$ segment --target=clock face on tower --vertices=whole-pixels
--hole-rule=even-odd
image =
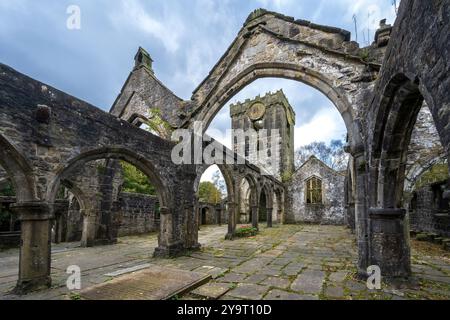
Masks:
[[[257,102],[251,106],[248,112],[248,115],[251,120],[254,121],[260,120],[264,115],[266,111],[266,109],[265,105],[259,102]]]

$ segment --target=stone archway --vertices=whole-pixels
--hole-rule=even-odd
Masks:
[[[232,168],[227,165],[218,164],[216,165],[224,178],[227,190],[227,200],[226,204],[228,216],[228,229],[227,238],[230,233],[231,225],[234,220],[234,215],[235,207],[238,208],[238,202],[236,193],[235,188],[235,178],[233,175]],[[197,170],[196,177],[194,183],[194,192],[198,196],[199,187],[201,178],[207,169],[214,165],[201,165],[197,166]],[[198,204],[199,200],[197,196],[195,200],[196,203],[194,211],[197,216],[196,221],[199,221],[199,216],[201,213],[199,210]],[[222,215],[222,211],[218,214]],[[219,220],[221,224],[221,216]]]
[[[260,190],[258,200],[259,198],[258,209],[258,222],[265,222],[267,223],[267,227],[272,227],[273,223],[272,219],[273,213],[273,188],[267,183],[265,183]]]
[[[154,166],[150,160],[141,157],[129,150],[120,148],[99,148],[83,153],[72,159],[67,162],[66,166],[60,168],[48,187],[47,192],[47,199],[49,203],[55,202],[56,193],[61,183],[61,179],[65,177],[85,164],[92,161],[103,159],[112,159],[125,161],[135,166],[145,174],[157,191],[159,202],[161,206],[161,218],[159,242],[159,246],[155,251],[156,256],[161,251],[165,250],[181,240],[177,238],[181,236],[173,233],[174,224],[169,213],[174,209],[174,203],[171,197],[171,193],[165,183],[159,176]],[[90,226],[95,225],[96,213],[88,211],[91,209],[86,207],[84,211],[85,225],[83,232],[84,237],[93,238]]]
[[[284,190],[283,190],[279,188],[275,188],[274,191],[274,197],[276,204],[276,211],[275,213],[277,218],[277,222],[280,224],[284,224],[285,223],[284,219],[285,213],[285,203]]]
[[[372,147],[372,165],[375,169],[373,175],[374,183],[376,187],[375,198],[369,213],[370,221],[370,229],[371,263],[379,265],[382,269],[384,274],[390,277],[410,276],[411,272],[409,237],[409,226],[406,218],[406,211],[403,207],[404,203],[403,199],[407,174],[406,169],[407,165],[408,151],[412,133],[419,113],[424,101],[423,88],[418,77],[411,78],[401,73],[392,77],[386,86],[377,114]],[[427,101],[428,106],[433,106],[432,101]]]
[[[257,185],[256,180],[251,174],[247,174],[238,179],[237,185],[239,204],[241,204],[244,200],[242,196],[241,187],[244,181],[246,181],[249,187],[249,196],[248,200],[249,200],[250,213],[249,222],[251,222],[253,227],[257,227],[258,221],[258,189]],[[231,235],[234,235],[236,228],[237,221],[234,221],[232,228],[232,232]],[[239,214],[239,210],[237,210],[235,215]]]
[[[304,21],[296,21],[291,18],[263,10],[258,10],[249,17],[235,40],[207,77],[193,93],[190,109],[182,127],[191,127],[194,121],[203,121],[205,130],[222,107],[243,88],[257,79],[269,77],[295,80],[313,87],[321,92],[332,101],[344,119],[349,135],[349,143],[353,150],[362,146],[361,130],[357,121],[359,104],[368,82],[374,82],[380,65],[366,62],[359,57],[359,50],[350,44],[350,33],[340,29],[315,25]]]
[[[38,195],[36,190],[33,172],[31,167],[25,159],[7,139],[0,134],[0,165],[5,170],[9,177],[16,193],[17,201],[19,202],[27,202],[36,200]]]

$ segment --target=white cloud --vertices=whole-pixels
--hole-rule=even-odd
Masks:
[[[174,54],[179,48],[179,43],[180,39],[183,35],[183,30],[185,30],[182,19],[178,19],[177,15],[161,15],[157,18],[149,14],[139,0],[128,0],[122,2],[120,10],[111,15],[111,19],[118,29],[126,25],[132,26],[140,31],[148,34],[161,41],[167,51]]]
[[[341,0],[343,6],[348,7],[344,18],[345,22],[350,23],[355,14],[357,18],[358,30],[358,40],[361,44],[365,38],[367,43],[367,34],[369,29],[370,33],[370,42],[373,40],[374,34],[379,27],[379,22],[383,19],[387,19],[387,23],[391,24],[395,23],[396,15],[395,7],[392,5],[390,0],[357,0],[359,1],[351,0]],[[397,5],[401,2],[397,1]]]
[[[204,173],[201,178],[200,182],[212,182],[212,177],[218,172],[220,172],[219,168],[215,165],[214,165],[210,167],[204,172]]]
[[[295,149],[315,141],[319,141],[328,142],[334,139],[341,139],[347,131],[343,119],[337,110],[332,110],[328,108],[323,109],[314,116],[311,121],[304,125],[295,128],[295,138],[294,136]]]
[[[286,9],[286,7],[290,7],[290,6],[299,1],[291,0],[258,0],[258,1],[263,8],[271,10],[277,10]]]

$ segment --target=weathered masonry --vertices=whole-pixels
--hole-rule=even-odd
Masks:
[[[346,183],[347,215],[353,218],[358,246],[358,271],[364,276],[369,265],[380,265],[384,277],[407,277],[410,273],[410,258],[406,212],[403,201],[409,142],[419,112],[426,101],[447,159],[450,152],[450,64],[450,7],[447,1],[402,0],[395,26],[382,25],[372,46],[360,49],[355,42],[350,41],[350,33],[340,29],[318,25],[259,9],[250,15],[235,40],[187,102],[178,98],[157,79],[153,71],[151,57],[141,48],[135,58],[136,64],[109,114],[51,87],[23,75],[5,65],[0,65],[0,164],[13,184],[16,194],[16,203],[9,205],[21,223],[20,267],[17,293],[50,286],[51,236],[50,227],[55,215],[57,193],[61,185],[67,184],[76,196],[84,216],[83,231],[88,242],[92,223],[101,219],[105,238],[109,239],[114,219],[111,198],[105,198],[105,203],[112,206],[99,211],[77,186],[77,176],[90,162],[123,160],[139,168],[157,189],[160,212],[159,243],[154,255],[161,256],[177,255],[198,248],[198,228],[200,207],[196,195],[201,175],[210,165],[175,165],[171,160],[171,151],[176,144],[138,128],[148,117],[151,109],[158,109],[164,119],[174,128],[193,128],[195,120],[209,124],[222,107],[242,88],[258,78],[275,77],[291,79],[305,83],[321,91],[333,102],[342,116],[348,131],[348,151],[351,157]],[[243,201],[248,201],[248,213],[255,228],[262,222],[272,225],[274,217],[284,221],[286,186],[276,178],[261,175],[261,169],[247,162],[241,165],[219,165],[227,185],[228,238],[233,239]],[[450,196],[450,180],[442,185],[442,198],[448,200]],[[244,183],[249,190],[244,197],[240,190]],[[238,157],[230,150],[223,148],[223,152]]]
[[[289,222],[306,222],[310,223],[343,225],[346,221],[344,197],[344,192],[345,174],[337,172],[312,155],[303,165],[294,172],[292,179],[288,186],[288,198],[293,208],[289,211],[290,215],[287,220]]]

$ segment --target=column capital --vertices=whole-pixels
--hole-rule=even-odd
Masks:
[[[20,221],[36,221],[49,220],[55,218],[51,212],[49,203],[40,201],[34,201],[30,202],[21,202],[10,205],[11,210],[17,214]]]

